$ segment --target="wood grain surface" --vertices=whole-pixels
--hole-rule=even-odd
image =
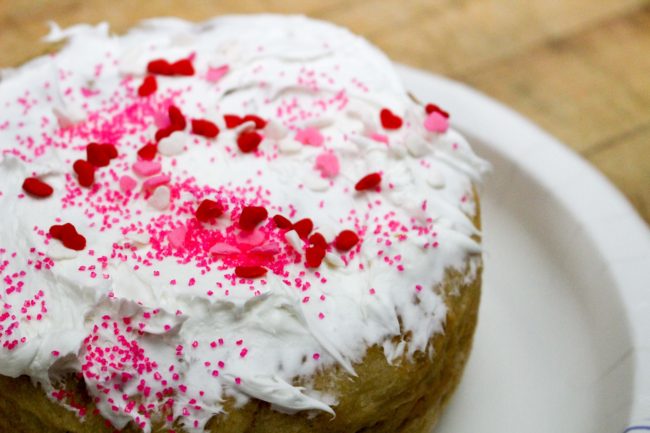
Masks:
[[[108,21],[116,32],[123,31],[145,17],[173,15],[195,20],[206,19],[218,14],[263,12],[300,13],[341,24],[365,36],[384,50],[394,60],[439,73],[464,82],[500,100],[539,124],[591,162],[619,187],[646,221],[650,223],[650,0],[245,0],[86,0],[0,0],[0,67],[14,66],[44,51],[46,46],[38,41],[47,33],[46,21],[53,20],[62,25],[84,22]]]

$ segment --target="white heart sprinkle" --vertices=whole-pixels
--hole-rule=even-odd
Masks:
[[[185,147],[185,144],[188,140],[187,134],[182,131],[177,131],[166,137],[160,140],[158,144],[158,152],[166,156],[172,156],[177,155],[183,152]]]
[[[405,140],[405,144],[408,151],[413,157],[421,157],[429,153],[429,147],[427,142],[421,137],[417,135],[413,134],[408,134]]]
[[[341,258],[336,254],[329,252],[327,252],[324,259],[327,264],[331,267],[334,268],[340,268],[344,266],[345,264]]]
[[[159,186],[154,192],[148,200],[148,204],[152,207],[158,210],[164,210],[168,208],[170,203],[171,196],[171,192],[168,186]]]
[[[297,252],[301,253],[303,248],[303,242],[296,231],[295,230],[291,230],[286,232],[285,231],[284,237],[285,239],[293,249]]]
[[[296,140],[292,138],[287,138],[279,142],[278,147],[280,152],[286,154],[294,154],[298,152],[302,149],[302,144]]]
[[[312,191],[321,192],[325,191],[329,189],[330,185],[329,181],[315,174],[307,175],[303,178],[303,184]]]
[[[281,140],[287,136],[288,132],[287,128],[286,128],[279,122],[275,120],[271,119],[267,123],[264,129],[264,136],[269,139],[274,140]]]
[[[443,188],[445,185],[445,180],[443,176],[439,171],[431,168],[427,174],[426,181],[432,188],[439,189]]]

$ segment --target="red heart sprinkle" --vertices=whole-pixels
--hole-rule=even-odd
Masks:
[[[173,75],[193,76],[195,72],[192,63],[189,59],[183,59],[175,62],[171,64],[171,68]]]
[[[173,126],[168,126],[170,127],[163,128],[158,130],[155,135],[155,141],[157,142],[163,139],[164,138],[166,138],[176,131]]]
[[[147,71],[152,74],[167,75],[173,75],[172,66],[167,60],[161,59],[157,59],[149,62],[147,66]]]
[[[142,97],[146,97],[156,92],[157,88],[157,81],[154,75],[147,75],[144,79],[138,89],[138,95]]]
[[[234,128],[242,124],[243,123],[243,119],[239,116],[237,115],[227,114],[223,116],[227,128],[229,129]]]
[[[305,218],[300,220],[293,224],[293,228],[298,234],[300,238],[305,239],[309,236],[313,229],[313,224],[312,220],[308,218]]]
[[[359,241],[359,239],[357,235],[354,231],[350,230],[344,230],[339,233],[335,239],[335,245],[336,249],[343,251],[347,251],[354,247]]]
[[[306,265],[309,268],[316,268],[320,266],[326,254],[325,249],[319,246],[314,245],[306,249],[305,253]]]
[[[92,164],[87,161],[79,159],[73,163],[73,169],[77,175],[79,184],[85,187],[90,187],[94,182],[95,168]]]
[[[96,167],[100,167],[109,166],[110,160],[116,158],[118,155],[115,145],[109,144],[89,143],[86,148],[87,157],[87,161]]]
[[[311,245],[318,246],[324,249],[327,249],[328,244],[325,238],[322,234],[317,232],[311,235],[308,240]]]
[[[260,117],[256,115],[248,114],[250,115],[245,115],[242,120],[242,124],[244,122],[252,121],[254,122],[257,129],[261,129],[265,127],[267,123],[265,120]]]
[[[437,112],[446,118],[450,117],[449,113],[442,109],[438,106],[434,104],[430,103],[425,106],[425,110],[427,114],[430,114],[434,112]]]
[[[389,109],[383,108],[380,113],[380,117],[382,126],[386,129],[398,129],[402,127],[403,122],[401,118],[393,113]]]
[[[48,184],[35,177],[30,177],[25,179],[22,185],[23,190],[32,196],[36,197],[41,198],[49,197],[53,192],[53,188]]]
[[[209,138],[213,138],[217,137],[219,130],[216,124],[208,120],[200,119],[193,119],[191,123],[192,129],[192,133]]]
[[[50,227],[49,232],[53,238],[61,241],[65,247],[79,251],[84,249],[86,245],[86,241],[85,237],[79,234],[74,226],[68,222],[62,225],[54,225]]]
[[[168,108],[168,113],[171,125],[174,130],[184,130],[187,124],[185,117],[179,108],[173,105]]]
[[[243,209],[239,218],[239,224],[240,228],[247,231],[252,230],[260,223],[265,220],[268,216],[268,212],[264,207],[258,206],[247,206],[243,208]]]
[[[235,273],[237,277],[244,278],[257,278],[266,275],[267,269],[263,267],[259,266],[239,266],[235,268]]]
[[[155,157],[157,153],[157,145],[153,143],[149,143],[144,146],[138,150],[137,154],[140,159],[145,160],[153,160]]]
[[[293,226],[290,220],[285,217],[281,215],[278,214],[273,217],[273,220],[276,226],[280,229],[288,230],[292,228]]]
[[[365,176],[361,179],[355,184],[355,190],[360,191],[368,190],[376,188],[381,182],[381,175],[378,173],[372,173]]]
[[[259,146],[262,140],[262,136],[254,131],[244,131],[240,133],[237,139],[237,144],[240,150],[244,153],[249,153],[255,151]]]
[[[215,201],[207,199],[204,199],[200,204],[197,209],[195,215],[198,220],[202,222],[207,222],[217,218],[223,214],[223,208],[221,204]]]

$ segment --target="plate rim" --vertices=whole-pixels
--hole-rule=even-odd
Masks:
[[[407,88],[411,82],[416,86],[431,87],[449,101],[445,108],[457,113],[454,106],[463,107],[462,116],[452,116],[452,125],[468,133],[502,153],[554,195],[581,226],[604,259],[628,317],[631,346],[630,353],[634,363],[631,416],[623,433],[650,429],[650,229],[620,191],[601,173],[577,153],[528,119],[501,103],[463,83],[402,64],[396,64],[397,70]],[[608,236],[596,235],[593,230],[604,223],[608,223]],[[629,256],[628,251],[636,251],[637,255]],[[612,224],[612,221],[623,221],[623,224]],[[498,121],[499,128],[494,127],[494,120]],[[622,243],[628,248],[621,252]]]

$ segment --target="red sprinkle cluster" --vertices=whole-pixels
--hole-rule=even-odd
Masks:
[[[385,108],[380,111],[380,118],[382,126],[386,129],[390,130],[394,130],[398,129],[402,127],[403,122],[402,118],[394,114],[391,110]]]
[[[70,223],[66,223],[62,225],[54,225],[50,227],[49,234],[55,239],[59,240],[67,248],[79,251],[84,249],[86,245],[86,241],[85,237],[78,233],[74,225]]]
[[[430,103],[425,106],[425,111],[427,114],[431,114],[435,112],[439,113],[440,114],[446,118],[449,118],[450,116],[448,112],[442,109],[437,105],[432,103]]]
[[[209,222],[214,220],[222,215],[224,211],[223,206],[218,202],[208,199],[204,199],[200,204],[197,209],[195,215],[198,220],[202,222]]]
[[[239,218],[239,225],[242,230],[249,231],[255,229],[259,223],[263,221],[268,218],[268,211],[264,207],[260,206],[247,206],[243,208],[243,209]]]
[[[365,176],[358,181],[355,185],[355,191],[364,191],[374,189],[380,185],[382,178],[380,173],[372,173]]]
[[[34,197],[41,198],[49,197],[53,193],[53,189],[50,185],[35,177],[30,177],[25,179],[22,185],[23,190],[29,194]]]
[[[182,59],[175,62],[171,63],[164,59],[157,59],[149,62],[147,66],[147,71],[152,74],[171,76],[192,76],[195,72],[192,62],[188,59]]]

